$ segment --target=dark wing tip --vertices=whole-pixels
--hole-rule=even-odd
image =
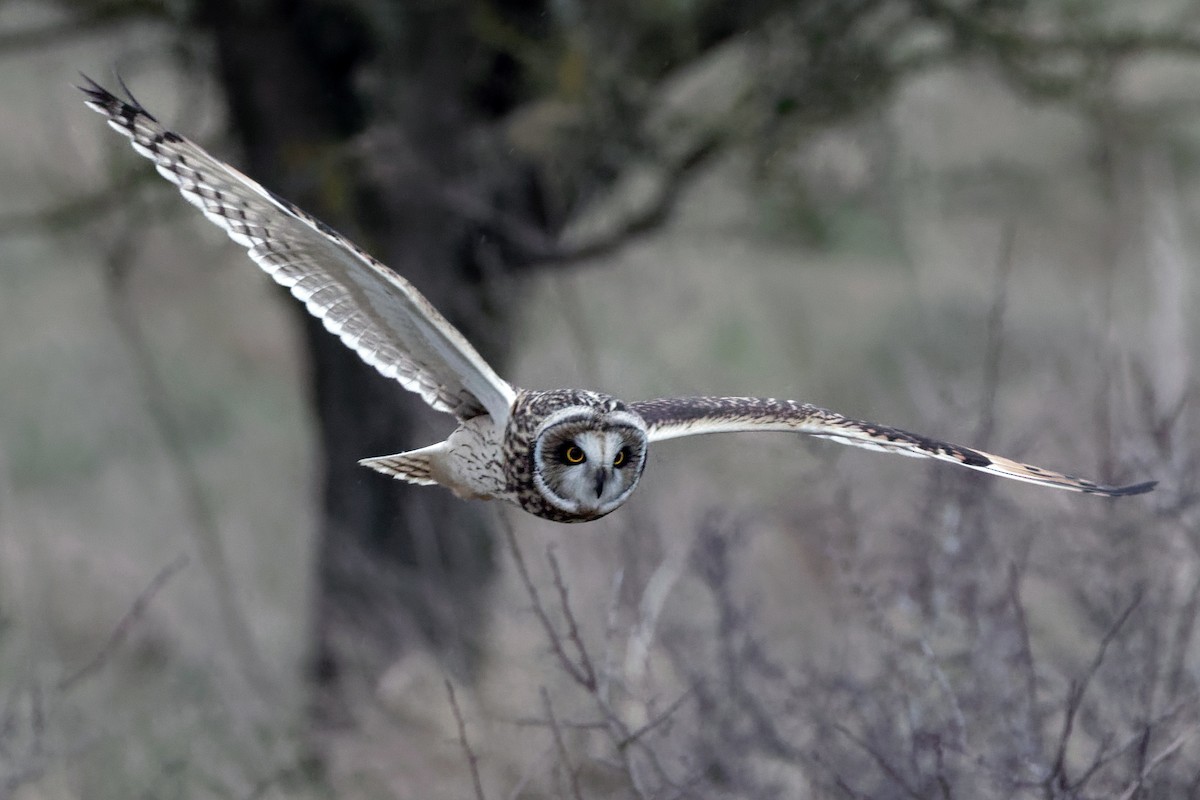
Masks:
[[[87,85],[76,85],[76,87],[87,96],[88,102],[100,106],[105,112],[111,114],[118,113],[127,117],[141,115],[157,123],[157,121],[134,96],[119,74],[115,77],[127,97],[124,101],[84,73],[80,72],[80,76]]]
[[[80,76],[86,85],[77,85],[74,87],[82,92],[91,100],[99,103],[103,105],[107,105],[119,103],[119,99],[110,92],[87,75],[80,71]]]
[[[132,106],[137,111],[152,120],[158,122],[136,98],[120,74],[114,71],[114,76],[125,95],[128,100],[128,104]]]
[[[1100,494],[1113,497],[1135,495],[1147,493],[1154,489],[1159,481],[1148,481],[1140,483],[1116,487],[1098,486],[1089,490],[1089,493]]]

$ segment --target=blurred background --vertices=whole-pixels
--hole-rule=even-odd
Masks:
[[[1200,529],[1197,518],[1195,261],[1200,190],[1200,8],[1195,3],[996,0],[684,0],[591,4],[568,0],[50,0],[0,3],[0,729],[0,798],[598,798],[1185,797],[1200,791]],[[357,362],[81,103],[79,71],[115,89],[117,72],[157,118],[335,226],[415,282],[517,386],[591,386],[631,400],[684,393],[789,397],[1111,483],[1159,479],[1155,493],[1113,501],[993,480],[962,470],[777,434],[707,437],[656,445],[635,499],[601,522],[569,527],[374,476],[354,462],[440,440],[453,424]]]

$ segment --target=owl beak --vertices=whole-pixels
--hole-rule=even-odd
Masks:
[[[602,495],[605,484],[608,476],[606,470],[601,469],[596,472],[595,480],[596,496],[598,500]]]

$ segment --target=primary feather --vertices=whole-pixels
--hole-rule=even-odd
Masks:
[[[756,431],[787,431],[807,434],[858,447],[916,457],[938,459],[1001,477],[1069,491],[1112,496],[1146,493],[1156,485],[1154,481],[1124,486],[1109,486],[902,430],[849,418],[813,405],[770,398],[724,397],[692,397],[660,399],[631,404],[631,408],[646,420],[650,442],[687,436],[721,432]]]
[[[133,149],[154,162],[159,173],[178,187],[183,196],[243,247],[260,267],[306,305],[307,309],[372,367],[420,395],[434,408],[466,419],[486,412],[503,429],[516,392],[498,376],[463,336],[411,284],[336,231],[213,156],[192,141],[165,128],[131,96],[124,101],[84,76],[86,105],[105,116],[110,126],[130,139]]]

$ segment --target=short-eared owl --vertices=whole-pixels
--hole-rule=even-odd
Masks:
[[[498,376],[463,336],[410,283],[327,226],[161,124],[131,97],[123,101],[88,79],[86,103],[120,133],[214,223],[223,228],[273,279],[284,286],[364,361],[425,399],[433,408],[456,416],[459,425],[445,441],[414,451],[362,460],[362,465],[413,483],[443,485],[462,497],[503,499],[541,517],[562,522],[590,521],[612,512],[630,497],[644,469],[650,443],[683,436],[732,431],[779,431],[804,433],[856,446],[917,457],[938,459],[1002,477],[1078,492],[1115,496],[1149,492],[1154,482],[1109,487],[893,428],[847,418],[812,405],[786,400],[739,397],[672,398],[628,403],[597,392],[569,389],[538,391],[517,389]]]

